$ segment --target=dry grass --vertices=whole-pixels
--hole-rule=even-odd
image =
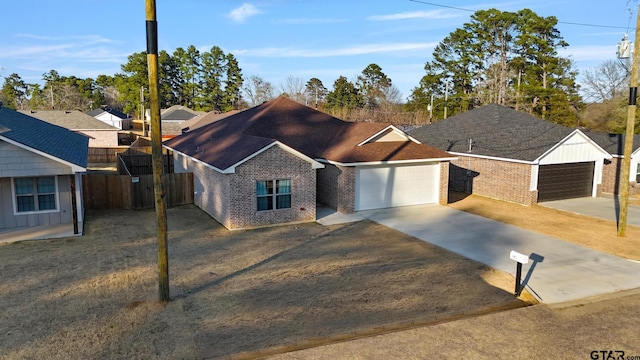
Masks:
[[[44,358],[51,359],[81,358],[86,359],[176,359],[213,358],[299,344],[313,338],[333,338],[365,333],[374,329],[434,321],[495,307],[523,304],[511,295],[514,280],[510,276],[370,221],[326,227],[313,223],[245,231],[229,232],[192,205],[169,210],[169,252],[172,301],[167,306],[157,303],[155,213],[148,211],[106,211],[88,213],[84,237],[5,244],[0,246],[0,359]]]
[[[499,221],[553,237],[595,249],[600,251],[635,260],[640,260],[640,228],[633,226],[627,226],[626,237],[617,237],[616,223],[612,221],[571,213],[539,206],[526,206],[492,199],[480,196],[456,193],[452,193],[450,199],[450,207]],[[630,203],[637,203],[638,196],[631,198]]]

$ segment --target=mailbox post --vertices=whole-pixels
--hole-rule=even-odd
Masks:
[[[510,259],[516,261],[517,265],[516,273],[515,286],[515,291],[514,295],[518,297],[521,293],[522,288],[521,286],[521,282],[522,264],[528,264],[529,256],[517,252],[512,250],[510,253]]]

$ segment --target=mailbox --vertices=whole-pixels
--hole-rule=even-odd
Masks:
[[[527,264],[529,259],[529,256],[524,254],[522,254],[512,250],[510,253],[510,259],[522,264]]]

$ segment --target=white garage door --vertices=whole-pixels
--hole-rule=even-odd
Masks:
[[[439,198],[439,187],[440,167],[438,163],[425,165],[406,165],[363,167],[358,167],[356,171],[356,198],[355,204],[356,210],[363,210],[432,203],[437,203]]]

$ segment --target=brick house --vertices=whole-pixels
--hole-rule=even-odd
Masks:
[[[345,213],[369,209],[429,203],[447,203],[448,161],[453,158],[450,154],[419,142],[394,126],[376,123],[357,123],[344,121],[282,97],[255,107],[220,119],[164,142],[164,146],[173,151],[175,172],[194,172],[194,203],[229,229],[237,229],[316,220],[316,203],[321,203]]]
[[[80,111],[76,110],[21,110],[19,112],[41,120],[70,130],[79,133],[86,135],[89,139],[89,147],[118,147],[118,137],[119,129]]]
[[[603,169],[605,160],[611,160],[612,156],[580,130],[567,128],[497,104],[490,104],[410,131],[409,135],[422,142],[430,144],[457,157],[450,162],[449,187],[453,190],[460,191],[527,205],[535,204],[539,202],[566,198],[596,196],[602,191]]]
[[[82,181],[81,174],[86,172],[89,139],[85,136],[16,111],[4,108],[0,106],[0,241],[10,241],[81,234],[83,221]]]
[[[602,192],[613,194],[617,194],[620,182],[621,167],[624,156],[624,149],[625,135],[593,132],[584,133],[604,149],[609,152],[613,157],[609,160],[605,160],[603,171],[602,186]],[[629,190],[630,194],[640,194],[640,135],[634,135],[630,167],[629,186]]]

